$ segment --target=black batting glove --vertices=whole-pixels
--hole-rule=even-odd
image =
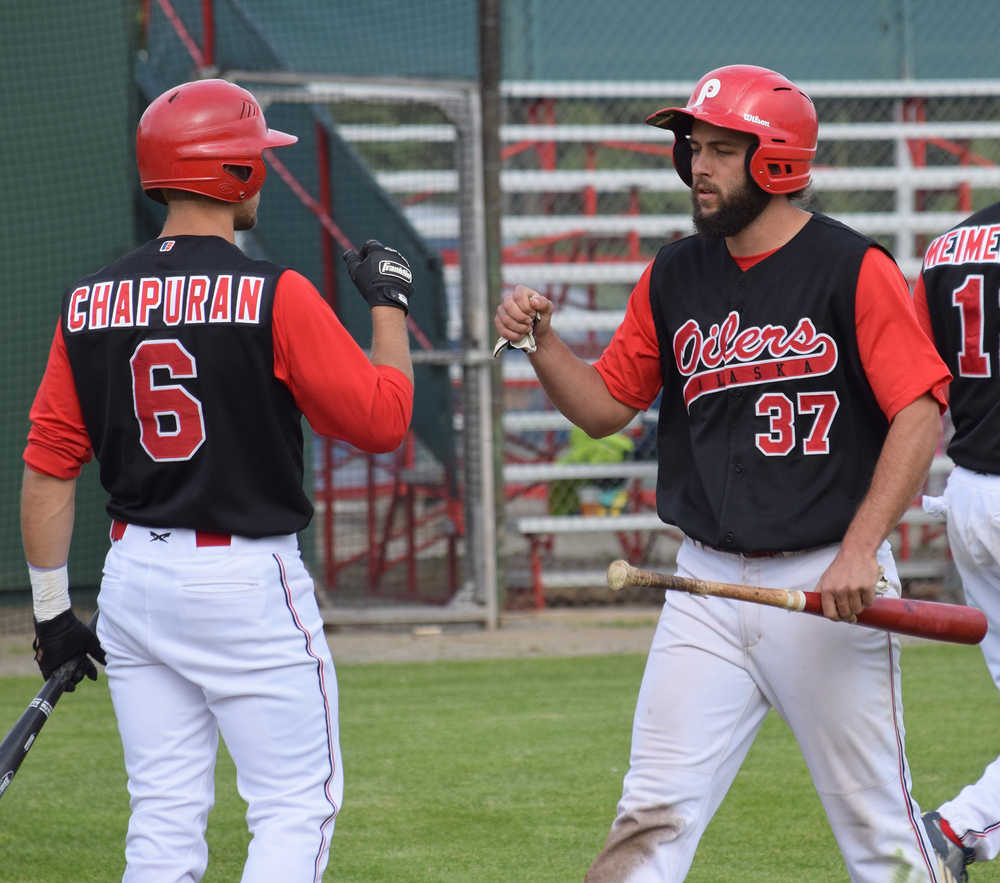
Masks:
[[[359,252],[352,249],[345,251],[343,255],[350,277],[369,306],[392,306],[403,310],[404,314],[408,314],[408,306],[412,288],[412,275],[408,262],[398,251],[373,239],[365,242]]]
[[[69,660],[79,659],[80,663],[73,677],[64,689],[71,693],[84,676],[96,681],[98,672],[90,657],[106,665],[105,653],[95,633],[82,622],[68,609],[54,618],[43,622],[35,621],[35,638],[33,645],[36,660],[44,679],[48,680],[56,669]]]

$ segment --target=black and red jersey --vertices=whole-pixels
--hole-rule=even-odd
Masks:
[[[253,537],[298,532],[308,523],[313,509],[303,489],[303,411],[317,431],[373,451],[394,449],[404,437],[412,409],[412,384],[399,370],[372,365],[313,287],[300,275],[269,262],[252,260],[230,242],[214,236],[180,236],[154,240],[72,286],[66,293],[46,372],[31,412],[32,425],[24,460],[36,470],[64,478],[75,476],[92,451],[100,464],[101,481],[109,495],[108,514],[126,523],[181,527]]]
[[[949,403],[954,431],[946,451],[954,462],[973,471],[1000,474],[1000,300],[1000,203],[996,203],[972,215],[952,229],[934,239],[926,251],[920,276],[914,290],[915,304],[925,330],[930,334],[953,376],[949,391]]]
[[[596,366],[613,396],[634,407],[647,408],[662,388],[659,416],[657,508],[661,518],[702,542],[736,552],[798,550],[840,541],[867,490],[891,419],[904,406],[948,381],[947,371],[917,323],[904,279],[890,257],[866,237],[825,216],[815,214],[788,243],[744,267],[730,255],[724,241],[694,235],[663,246],[632,295],[625,320]],[[884,352],[873,358],[873,338],[880,338]],[[882,365],[883,359],[906,358],[907,365]]]

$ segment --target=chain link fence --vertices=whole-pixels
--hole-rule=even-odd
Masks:
[[[711,67],[740,61],[773,67],[802,85],[818,105],[820,140],[808,207],[831,214],[890,247],[912,281],[927,242],[967,213],[1000,198],[1000,81],[982,76],[993,69],[992,6],[982,1],[959,17],[925,0],[838,4],[808,15],[794,2],[707,3],[691,9],[626,0],[614,6],[530,0],[370,3],[362,20],[353,5],[255,0],[121,0],[95,9],[59,0],[10,7],[2,31],[5,112],[19,127],[5,148],[9,206],[1,248],[10,269],[0,536],[5,551],[0,599],[8,621],[25,622],[27,579],[20,552],[17,501],[28,408],[43,367],[63,286],[155,233],[160,216],[137,192],[132,145],[135,121],[152,94],[194,76],[227,75],[261,94],[270,124],[299,134],[302,143],[270,165],[260,230],[245,246],[304,270],[365,345],[364,315],[339,264],[340,249],[374,235],[399,246],[423,272],[426,311],[410,330],[419,374],[415,433],[400,452],[373,458],[321,438],[311,439],[311,477],[318,514],[302,543],[327,603],[347,617],[405,602],[439,618],[449,605],[488,619],[498,573],[506,605],[609,601],[602,574],[611,557],[663,567],[676,549],[677,535],[654,522],[656,406],[609,440],[590,440],[553,411],[521,353],[508,352],[500,359],[498,427],[492,425],[489,351],[493,333],[482,253],[484,212],[500,212],[502,286],[526,283],[557,302],[556,326],[580,357],[595,359],[621,319],[630,290],[661,244],[691,231],[689,193],[672,169],[670,133],[643,124],[650,111],[687,100],[695,80]],[[91,466],[84,473],[70,565],[74,591],[94,591],[107,541],[103,495]],[[941,526],[914,523],[892,537],[916,576],[939,579],[948,559]],[[502,64],[499,128],[482,129],[477,93],[481,52],[493,48]],[[500,205],[482,205],[480,139],[500,145]],[[481,46],[479,15],[486,10],[501,20],[499,46]]]

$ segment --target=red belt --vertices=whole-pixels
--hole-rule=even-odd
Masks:
[[[231,545],[231,535],[229,534],[200,531],[195,531],[196,546],[201,547],[223,547]],[[119,541],[124,535],[127,524],[116,519],[112,523],[110,534],[112,541]]]

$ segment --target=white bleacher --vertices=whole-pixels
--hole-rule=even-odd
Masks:
[[[911,189],[949,189],[965,182],[976,188],[997,188],[1000,184],[1000,167],[992,166],[924,166],[904,168],[889,166],[840,168],[813,166],[813,188],[818,191],[862,191],[895,190],[902,186]],[[507,170],[500,173],[501,190],[508,193],[576,193],[588,188],[601,192],[625,192],[634,187],[649,192],[685,192],[689,189],[669,166],[662,169],[603,170],[599,169]],[[414,170],[376,173],[377,182],[387,191],[398,194],[427,192],[454,193],[458,186],[458,172],[446,170]]]
[[[935,138],[959,139],[1000,137],[1000,121],[958,121],[954,122],[910,122],[819,123],[818,141],[879,141],[896,139]],[[672,132],[643,124],[608,125],[604,124],[583,125],[575,124],[523,124],[500,126],[500,140],[505,143],[537,141],[551,141],[585,143],[610,142],[640,142],[671,143]],[[452,126],[436,124],[387,125],[380,124],[342,125],[337,131],[344,139],[355,143],[450,142],[455,141],[455,132]]]
[[[515,215],[502,218],[501,229],[504,240],[556,235],[584,234],[594,236],[621,236],[634,232],[645,238],[665,239],[679,231],[693,231],[690,213],[674,214]],[[934,212],[904,213],[884,212],[858,213],[836,213],[837,220],[856,228],[863,225],[868,235],[908,233],[936,234],[952,227],[964,218],[967,213],[953,212]],[[409,217],[421,234],[429,238],[455,238],[458,233],[458,218],[453,212],[416,212]]]
[[[876,98],[951,97],[996,97],[1000,92],[1000,80],[990,79],[962,80],[958,79],[920,80],[908,79],[880,80],[840,80],[802,81],[797,84],[813,98]],[[695,84],[694,80],[672,81],[593,80],[551,81],[526,80],[522,81],[503,81],[500,86],[501,97],[514,99],[537,98],[568,99],[608,99],[641,98],[650,99],[652,104],[666,97],[676,97],[682,102],[691,93]]]
[[[895,255],[906,277],[913,278],[919,273],[921,256],[913,253],[912,234],[936,234],[950,228],[968,213],[956,212],[923,213],[907,207],[916,190],[948,190],[966,184],[976,189],[1000,190],[1000,166],[932,166],[901,168],[890,167],[814,168],[813,187],[816,191],[896,191],[903,207],[894,212],[834,213],[836,218],[871,236],[889,235],[898,236]],[[672,169],[508,171],[501,173],[501,189],[508,193],[578,193],[589,187],[598,192],[626,192],[634,187],[646,192],[687,192],[686,186],[672,170]],[[676,232],[686,233],[692,230],[690,215],[598,215],[574,214],[545,216],[507,216],[501,220],[501,231],[506,240],[536,236],[567,235],[574,231],[604,235],[636,232],[649,237],[665,238]],[[539,264],[505,264],[502,268],[504,283],[551,284],[629,283],[636,280],[646,264],[622,261]],[[450,192],[458,186],[455,172],[393,172],[376,175],[381,185],[396,193],[425,191]],[[443,210],[412,216],[413,223],[428,238],[457,235],[457,223],[453,214]],[[457,277],[457,268],[447,268],[453,282]]]
[[[608,463],[522,463],[506,464],[503,468],[503,475],[505,482],[513,484],[534,484],[556,480],[577,479],[593,481],[603,479],[648,479],[655,480],[657,473],[657,463],[653,461],[623,461]]]
[[[519,433],[538,431],[558,431],[571,429],[573,424],[560,412],[552,410],[542,411],[514,411],[504,413],[502,420],[505,431]],[[639,426],[644,422],[656,421],[658,413],[654,408],[637,415],[623,430],[628,430]]]
[[[555,516],[526,516],[516,520],[518,532],[522,534],[573,534],[667,530],[668,526],[653,512],[646,513],[627,513],[619,515],[607,515],[581,516],[577,515]],[[917,507],[909,507],[900,519],[899,525],[924,526],[945,523],[941,517],[930,515]]]
[[[963,140],[1000,138],[1000,121],[973,119],[918,121],[904,119],[902,103],[905,99],[994,98],[1000,94],[1000,80],[950,80],[804,81],[799,85],[814,98],[867,100],[880,99],[897,102],[896,120],[819,123],[819,141],[829,143],[880,142],[894,144],[896,164],[876,167],[814,167],[814,188],[817,193],[892,191],[896,207],[895,211],[834,213],[839,219],[871,236],[895,236],[894,252],[905,275],[912,280],[919,273],[921,255],[914,253],[914,236],[940,233],[962,220],[963,212],[921,212],[914,207],[914,191],[951,190],[963,185],[978,189],[1000,190],[1000,167],[976,165],[915,166],[906,146],[914,139]],[[660,167],[627,169],[502,170],[500,187],[506,194],[559,193],[627,193],[633,189],[655,193],[683,193],[686,189],[664,157]],[[578,233],[594,236],[638,235],[652,239],[666,238],[692,229],[687,214],[604,215],[555,214],[551,215],[507,215],[501,222],[504,241]],[[501,84],[502,99],[648,100],[650,108],[683,102],[695,85],[693,81],[608,82],[580,81],[564,82],[508,81]],[[643,143],[670,146],[673,133],[637,122],[625,124],[509,124],[500,126],[499,137],[504,144],[545,143]],[[579,285],[634,282],[643,267],[635,262],[577,264],[571,269],[557,263],[503,267],[504,283]],[[339,131],[352,142],[449,142],[455,138],[453,126],[438,124],[417,125],[347,125]],[[416,170],[377,171],[377,179],[386,190],[401,196],[420,193],[455,194],[459,178],[453,170]],[[451,238],[457,235],[457,220],[447,207],[411,206],[410,217],[417,229],[430,239]],[[457,270],[449,269],[449,281],[457,282]]]
[[[595,480],[608,478],[640,479],[655,480],[657,473],[657,461],[626,461],[607,463],[557,463],[553,462],[505,464],[503,468],[504,482],[526,484],[567,479]],[[564,516],[530,516],[519,520],[530,529],[520,532],[529,533],[544,533],[546,526],[568,525],[567,530],[585,532],[595,530],[594,523],[601,524],[600,517],[568,515]],[[951,459],[943,454],[934,458],[929,469],[929,476],[946,477],[954,466]],[[922,509],[912,507],[905,515],[906,522],[913,524],[931,524],[941,522],[940,518],[924,513]],[[623,516],[611,516],[612,520]]]
[[[542,567],[540,557],[549,540],[559,535],[576,536],[592,534],[663,533],[676,539],[680,536],[676,529],[664,524],[654,511],[613,515],[558,515],[524,516],[515,519],[513,525],[517,533],[528,539],[534,584],[533,591],[538,598],[546,588],[606,586],[606,571]],[[503,468],[504,482],[512,484],[527,484],[560,479],[584,479],[607,478],[642,479],[655,482],[657,465],[653,460],[604,464],[563,464],[555,463],[509,464]],[[945,576],[949,563],[946,557],[917,558],[897,556],[897,569],[902,579],[937,579]],[[944,521],[940,516],[928,514],[918,505],[905,509],[896,530],[925,527],[944,527]],[[949,457],[941,455],[934,458],[929,469],[929,477],[945,478],[954,466]]]

